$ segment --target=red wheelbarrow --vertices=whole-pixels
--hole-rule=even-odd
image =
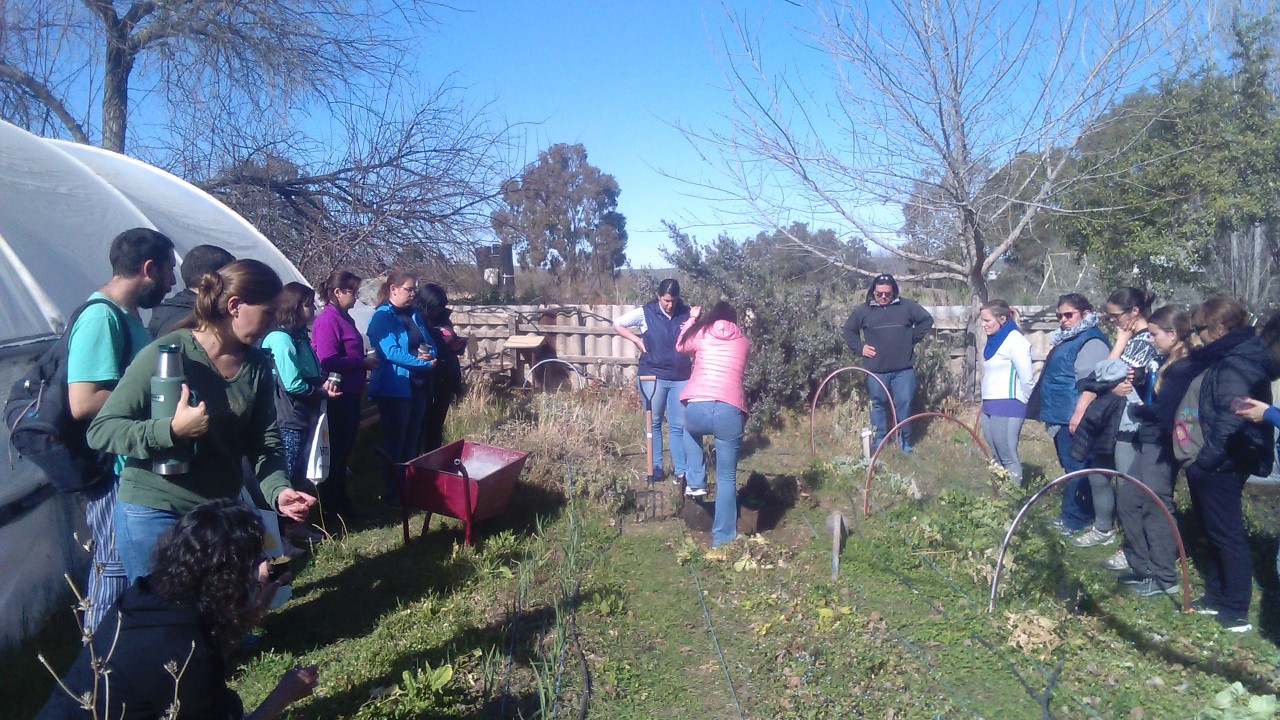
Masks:
[[[464,523],[464,539],[469,544],[473,544],[472,523],[498,515],[505,509],[529,453],[465,440],[458,440],[404,463],[404,481],[401,491],[404,542],[409,543],[409,511],[411,507],[426,512],[421,532],[426,533],[433,512],[460,520]]]

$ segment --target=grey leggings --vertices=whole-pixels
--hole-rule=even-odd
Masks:
[[[1108,532],[1114,529],[1116,514],[1116,493],[1113,476],[1094,474],[1089,476],[1095,519],[1092,527],[1103,532]],[[1120,445],[1126,444],[1118,441],[1115,461],[1110,463],[1094,459],[1094,467],[1112,468],[1119,469],[1120,465]]]
[[[1019,485],[1023,486],[1023,473],[1022,466],[1018,453],[1018,443],[1024,418],[993,416],[982,412],[980,416],[980,423],[984,438],[989,445],[997,462],[1010,473],[1011,479]]]

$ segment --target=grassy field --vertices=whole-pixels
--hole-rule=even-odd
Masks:
[[[687,718],[1109,718],[1274,717],[1280,623],[1276,611],[1274,497],[1251,489],[1250,520],[1261,589],[1254,604],[1256,632],[1227,634],[1208,618],[1181,615],[1172,598],[1134,600],[1098,564],[1113,548],[1075,550],[1047,528],[1058,501],[1050,496],[1033,510],[1014,543],[994,614],[986,613],[996,550],[1026,494],[991,472],[960,426],[934,420],[919,429],[915,455],[887,451],[872,480],[873,513],[861,514],[866,469],[853,440],[866,418],[854,403],[824,409],[819,416],[816,459],[810,459],[807,419],[787,418],[772,432],[749,438],[739,469],[745,500],[758,507],[761,532],[716,551],[678,515],[679,498],[664,484],[666,514],[651,520],[635,504],[644,466],[638,409],[632,396],[603,392],[574,395],[509,397],[477,392],[454,411],[449,433],[533,451],[516,499],[503,517],[484,524],[477,547],[463,545],[458,522],[436,517],[425,535],[404,546],[396,517],[370,515],[298,561],[294,600],[265,620],[261,645],[237,656],[233,684],[250,705],[263,697],[284,669],[301,662],[321,665],[320,689],[290,713],[294,718],[575,718]],[[50,691],[51,680],[33,659],[40,651],[61,668],[76,650],[69,612],[58,614],[39,637],[3,659],[4,717],[28,718]],[[1035,488],[1058,473],[1039,425],[1027,425],[1022,446]],[[367,437],[358,452],[362,499],[371,504],[376,472]],[[831,536],[824,522],[836,510],[849,520],[834,580]]]

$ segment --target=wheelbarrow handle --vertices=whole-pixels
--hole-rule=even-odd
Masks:
[[[382,457],[385,461],[394,465],[407,466],[409,462],[402,462],[394,460],[386,451],[379,447],[375,447],[374,449],[376,453]]]

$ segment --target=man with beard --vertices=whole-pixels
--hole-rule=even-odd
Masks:
[[[95,417],[124,373],[128,363],[120,364],[121,357],[131,359],[152,340],[139,315],[138,308],[154,308],[162,301],[176,282],[174,245],[170,239],[154,229],[134,228],[118,235],[112,242],[109,252],[112,278],[89,297],[89,301],[101,301],[86,306],[70,329],[67,353],[67,396],[70,412],[75,419],[85,421]],[[106,611],[127,587],[127,578],[114,545],[112,520],[122,460],[117,457],[116,468],[117,480],[87,493],[86,518],[91,537],[92,558],[86,597],[90,601],[84,617],[86,631],[92,632]]]

